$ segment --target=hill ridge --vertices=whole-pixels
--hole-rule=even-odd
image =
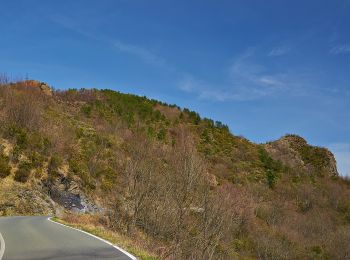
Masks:
[[[207,259],[211,257],[218,259],[246,258],[255,259],[296,259],[325,258],[342,259],[350,250],[347,244],[337,244],[337,237],[347,241],[350,224],[350,182],[338,175],[334,156],[328,149],[309,145],[303,138],[295,135],[286,135],[275,141],[264,144],[257,144],[231,133],[227,126],[221,122],[201,117],[194,111],[132,94],[124,94],[111,90],[81,89],[56,90],[37,80],[0,84],[0,215],[55,214],[68,221],[83,222],[125,235],[138,243],[151,255],[163,258],[190,259]]]

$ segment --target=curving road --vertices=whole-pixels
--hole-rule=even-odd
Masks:
[[[110,244],[90,235],[68,227],[49,221],[47,217],[0,217],[0,260],[42,260],[46,259],[59,260],[76,260],[105,259],[113,259],[124,260],[137,259],[120,249],[115,247]]]

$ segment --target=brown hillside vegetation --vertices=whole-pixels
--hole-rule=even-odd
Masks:
[[[85,89],[53,90],[43,83],[36,81],[24,81],[11,83],[3,79],[0,84],[0,215],[55,214],[69,222],[97,226],[109,234],[116,234],[129,238],[136,247],[145,252],[137,256],[147,259],[147,255],[164,259],[350,259],[350,182],[338,175],[335,159],[330,151],[324,148],[310,146],[301,136],[287,135],[276,141],[265,144],[256,144],[231,133],[225,124],[201,117],[195,112],[142,97],[108,90]]]

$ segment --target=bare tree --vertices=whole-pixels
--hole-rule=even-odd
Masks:
[[[10,80],[8,76],[6,76],[8,75],[4,73],[0,73],[0,86],[1,86],[9,84]]]
[[[128,224],[127,229],[130,234],[137,225],[137,221],[140,220],[141,216],[140,214],[145,206],[145,203],[148,197],[155,191],[155,187],[154,182],[156,181],[154,177],[155,170],[154,169],[154,164],[149,159],[149,154],[151,149],[150,145],[152,145],[145,140],[136,139],[139,141],[137,145],[135,142],[131,149],[132,149],[131,157],[127,159],[125,171],[126,175],[126,185],[127,189],[126,193],[128,213],[130,220]]]
[[[21,127],[24,127],[29,129],[33,129],[39,127],[40,113],[40,104],[41,98],[39,90],[32,88],[21,88],[19,89],[14,86],[7,86],[4,90],[4,107],[5,113],[7,117],[7,122],[14,124],[16,124]]]

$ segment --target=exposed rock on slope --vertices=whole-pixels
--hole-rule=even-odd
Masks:
[[[50,199],[45,193],[41,192],[40,188],[36,184],[30,183],[26,185],[19,184],[15,182],[9,178],[0,181],[0,216],[23,215],[51,215],[55,213],[54,205]]]
[[[79,184],[75,181],[66,177],[62,173],[53,180],[47,181],[44,182],[45,190],[52,200],[65,209],[75,212],[84,213],[101,213],[102,209],[92,202],[86,197],[84,193],[81,189]]]
[[[46,83],[35,80],[27,80],[20,83],[23,84],[25,86],[29,87],[38,88],[46,95],[51,96],[53,95],[53,91],[51,87],[47,84]]]
[[[274,160],[278,160],[287,165],[293,168],[298,168],[305,171],[310,174],[312,173],[320,175],[334,176],[338,176],[335,157],[328,149],[309,145],[302,137],[295,135],[287,135],[274,142],[266,143],[265,148]]]

